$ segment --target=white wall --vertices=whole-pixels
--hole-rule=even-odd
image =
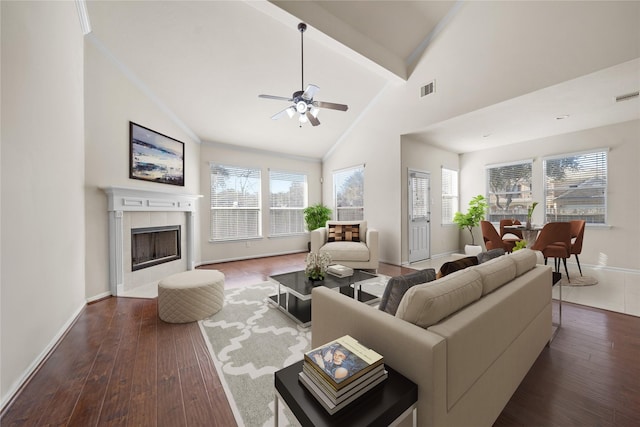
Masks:
[[[441,171],[443,167],[452,170],[459,170],[459,155],[454,153],[431,146],[412,136],[402,136],[401,193],[402,197],[401,206],[402,230],[401,235],[402,263],[407,263],[409,258],[408,246],[408,169],[430,173],[430,250],[431,258],[436,258],[441,255],[458,252],[460,247],[460,231],[456,224],[442,225],[442,176]]]
[[[86,237],[87,258],[86,263],[86,295],[89,299],[109,294],[108,231],[107,198],[101,187],[116,186],[177,193],[199,194],[199,170],[200,144],[191,139],[179,125],[141,90],[121,68],[98,48],[93,35],[88,35],[85,44],[85,99],[86,153],[85,157]],[[185,143],[185,187],[129,179],[129,121],[146,127]],[[195,261],[199,260],[200,232],[196,224]]]
[[[608,156],[608,190],[607,195],[608,211],[607,226],[587,226],[580,261],[582,265],[604,265],[615,268],[640,270],[640,254],[635,243],[640,240],[640,192],[638,188],[640,181],[640,174],[638,166],[640,162],[640,121],[636,120],[615,125],[541,139],[494,149],[465,154],[461,155],[461,206],[466,206],[471,198],[477,194],[486,194],[485,165],[528,159],[533,159],[533,199],[539,201],[543,200],[543,182],[542,159],[546,156],[565,154],[601,148],[610,148]],[[533,223],[543,223],[543,209],[535,209],[533,219]]]
[[[269,217],[268,213],[269,205],[269,169],[284,171],[306,173],[308,181],[308,204],[312,205],[321,202],[321,165],[320,160],[290,157],[264,151],[236,148],[221,143],[202,143],[200,165],[200,185],[204,196],[200,201],[199,207],[200,219],[202,263],[209,263],[307,251],[307,244],[309,240],[309,234],[286,237],[269,238]],[[262,237],[257,239],[229,242],[210,242],[210,162],[238,166],[261,168],[262,174]]]
[[[2,78],[1,233],[0,336],[1,342],[0,391],[2,407],[57,340],[84,305],[84,176],[83,93],[83,39],[74,2],[4,2],[0,2],[2,45],[1,54]]]

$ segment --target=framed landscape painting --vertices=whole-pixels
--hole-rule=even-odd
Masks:
[[[180,186],[184,186],[184,143],[130,121],[130,178]]]

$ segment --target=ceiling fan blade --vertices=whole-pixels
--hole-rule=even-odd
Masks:
[[[314,95],[319,91],[319,87],[315,85],[311,84],[310,83],[302,94],[301,96],[303,99],[308,101],[313,99]]]
[[[348,106],[347,105],[328,102],[315,101],[314,100],[313,105],[319,108],[324,108],[338,110],[342,111],[346,111],[348,110]]]
[[[285,115],[288,115],[290,119],[291,118],[295,112],[295,109],[291,106],[277,113],[271,117],[273,121],[274,120],[277,120]]]
[[[276,96],[270,95],[266,95],[262,94],[257,96],[260,98],[271,99],[278,100],[282,100],[291,102],[294,99],[287,97]]]
[[[306,115],[306,116],[311,124],[314,126],[316,126],[320,125],[320,121],[316,118],[318,117],[314,117],[310,110],[307,110]]]

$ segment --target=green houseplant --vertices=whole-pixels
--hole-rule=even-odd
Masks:
[[[308,231],[311,231],[321,227],[325,226],[326,222],[331,219],[332,210],[320,203],[313,205],[308,207],[303,210],[304,214],[304,219],[307,226]]]
[[[473,228],[478,226],[482,220],[484,220],[486,211],[488,207],[486,199],[483,195],[478,195],[470,200],[468,210],[466,213],[456,212],[452,221],[461,229],[465,228],[469,230],[471,237],[473,246],[476,246],[473,232]]]

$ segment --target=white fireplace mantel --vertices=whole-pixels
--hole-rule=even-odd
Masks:
[[[158,212],[186,212],[186,253],[187,267],[190,271],[195,268],[194,253],[195,237],[194,233],[196,205],[197,200],[204,196],[189,194],[153,191],[121,187],[107,187],[102,189],[108,196],[109,228],[109,266],[110,276],[109,280],[111,293],[115,296],[120,295],[124,292],[124,235],[123,212],[141,212],[145,211]]]

